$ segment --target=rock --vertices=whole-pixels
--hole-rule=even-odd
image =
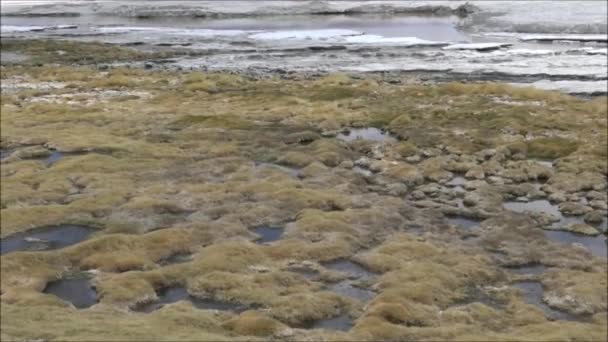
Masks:
[[[463,204],[468,207],[475,206],[479,203],[481,199],[480,198],[478,194],[474,193],[470,193],[466,195],[463,200]]]
[[[415,186],[423,183],[424,178],[418,168],[412,165],[401,163],[397,165],[391,165],[385,170],[384,174],[401,182],[409,186]]]
[[[415,155],[405,158],[405,160],[409,163],[416,163],[420,162],[421,158],[419,155]]]
[[[478,180],[486,178],[485,177],[485,173],[483,170],[483,168],[477,166],[471,169],[465,174],[465,178],[470,179],[478,179]]]
[[[284,137],[283,140],[286,144],[295,144],[293,143],[307,144],[319,139],[320,139],[320,137],[317,133],[310,131],[302,131],[304,132],[299,132],[290,134]]]
[[[551,194],[550,194],[548,198],[550,202],[557,203],[565,202],[566,200],[566,194],[562,192],[556,192]]]
[[[588,213],[584,216],[584,222],[589,223],[600,223],[604,221],[605,216],[601,211],[595,210]]]
[[[594,191],[589,191],[586,195],[587,199],[591,201],[592,200],[606,200],[607,196],[606,193],[603,193],[598,191],[592,190]]]
[[[304,178],[313,177],[326,172],[330,169],[323,164],[315,161],[310,164],[304,168],[300,170],[300,176]]]
[[[417,201],[426,198],[426,196],[423,191],[417,190],[413,191],[410,195],[412,199]]]
[[[593,210],[589,207],[580,203],[574,202],[564,202],[559,205],[559,209],[563,214],[568,215],[572,215],[576,216],[583,215]]]
[[[475,190],[479,188],[487,185],[487,183],[485,181],[481,180],[474,180],[472,181],[468,181],[464,186],[465,189],[468,190]]]
[[[340,168],[348,169],[352,169],[354,165],[354,163],[350,160],[344,160],[346,161],[342,161],[339,165]]]
[[[387,185],[387,191],[389,195],[401,197],[406,195],[408,191],[408,187],[404,184],[400,183],[394,183]]]
[[[608,203],[604,200],[593,200],[589,202],[588,205],[595,209],[606,210],[608,210]]]

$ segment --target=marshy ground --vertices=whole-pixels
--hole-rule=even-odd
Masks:
[[[606,341],[607,327],[606,263],[607,98],[582,99],[552,92],[494,84],[392,85],[373,75],[360,80],[340,74],[304,80],[253,80],[238,75],[166,72],[95,65],[112,61],[145,60],[146,55],[105,45],[34,41],[26,45],[3,41],[2,50],[24,57],[2,66],[1,141],[1,304],[1,340],[369,340],[565,340]],[[66,241],[56,234],[71,227],[77,236]]]

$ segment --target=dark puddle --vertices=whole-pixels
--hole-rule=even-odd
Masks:
[[[509,272],[516,274],[529,274],[538,275],[544,273],[547,267],[541,264],[529,264],[531,265],[514,266],[506,267]]]
[[[516,283],[513,285],[522,291],[522,296],[525,302],[529,304],[534,305],[543,311],[546,317],[551,320],[581,320],[582,317],[573,315],[566,312],[561,311],[553,309],[546,304],[542,301],[543,291],[542,285],[536,281],[525,281]]]
[[[91,285],[88,277],[83,274],[82,274],[48,283],[43,292],[48,294],[52,294],[64,300],[73,304],[76,308],[80,309],[87,308],[97,303],[97,294],[95,288]]]
[[[522,213],[527,211],[531,212],[549,214],[560,220],[551,224],[552,228],[567,226],[574,223],[584,223],[582,216],[565,216],[561,214],[558,206],[552,204],[546,200],[537,200],[528,202],[504,202],[504,208],[511,211]],[[583,235],[561,230],[544,230],[545,236],[553,241],[566,244],[578,243],[588,249],[592,254],[600,257],[607,258],[608,251],[606,237],[601,234],[594,236]],[[601,229],[605,221],[600,224],[592,224],[592,226]]]
[[[307,322],[303,324],[302,328],[307,329],[322,329],[342,331],[348,331],[353,325],[353,321],[347,314],[343,314],[332,318],[315,321]]]
[[[260,236],[260,237],[256,239],[256,243],[262,244],[278,240],[284,232],[284,228],[276,227],[265,226],[261,226],[252,229],[253,232]]]
[[[465,217],[459,216],[446,216],[446,220],[447,220],[449,224],[457,226],[461,228],[469,229],[472,228],[479,226],[482,221],[482,220],[473,219]]]
[[[188,301],[195,307],[199,309],[212,310],[231,311],[239,313],[248,309],[248,308],[238,304],[206,298],[207,299],[191,296],[183,286],[174,286],[161,289],[157,292],[158,299],[156,301],[139,304],[133,309],[134,311],[148,313],[160,309],[165,305],[181,301],[183,300]]]
[[[188,262],[192,260],[191,254],[189,253],[175,253],[166,258],[160,259],[157,263],[162,266],[184,263]]]
[[[61,224],[63,225],[42,227],[20,233],[14,234],[4,239],[0,240],[0,255],[16,251],[31,251],[50,250],[62,248],[71,245],[75,244],[88,238],[88,236],[98,229],[86,226],[66,224]]]
[[[355,284],[354,280],[364,280],[374,276],[374,273],[368,271],[359,265],[343,258],[326,263],[322,265],[331,270],[341,272],[348,275],[348,279],[329,285],[328,288],[339,295],[356,299],[364,303],[369,301],[375,296],[374,292],[360,287]]]
[[[365,140],[381,142],[395,142],[398,140],[387,133],[377,128],[369,127],[367,128],[362,128],[350,129],[343,133],[339,133],[337,136],[338,139],[348,142],[351,142],[355,140]]]

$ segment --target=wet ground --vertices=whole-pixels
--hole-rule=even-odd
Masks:
[[[581,25],[558,29],[553,37],[531,34],[540,29],[542,33],[552,32],[555,22],[539,23],[537,27],[527,23],[514,31],[512,25],[526,17],[527,12],[517,6],[487,5],[481,2],[481,12],[460,18],[445,12],[443,16],[415,13],[390,15],[367,13],[372,8],[364,9],[355,15],[328,13],[324,15],[280,15],[291,11],[285,9],[270,17],[210,18],[181,17],[177,22],[161,10],[154,16],[95,15],[93,11],[83,12],[81,16],[65,17],[39,15],[30,17],[12,16],[3,18],[2,37],[45,37],[86,41],[99,41],[136,47],[146,51],[177,48],[185,49],[198,56],[176,58],[157,64],[147,62],[148,66],[209,70],[232,70],[259,76],[273,73],[297,72],[311,74],[339,71],[357,74],[380,73],[418,77],[440,81],[461,80],[491,80],[590,95],[606,94],[606,36],[595,32],[577,32],[560,38],[558,33],[580,30]],[[591,2],[584,13],[579,15],[595,16],[598,21],[588,25],[601,28],[601,18],[596,15],[606,11],[605,6]],[[553,15],[575,10],[567,7],[563,10],[554,10]],[[580,17],[571,14],[571,22],[581,21]],[[429,2],[429,6],[457,5]],[[552,10],[539,4],[543,11]],[[143,10],[147,14],[157,9]],[[125,9],[114,8],[119,13]],[[513,11],[521,14],[510,16]]]
[[[581,320],[582,317],[575,316],[566,312],[561,311],[553,309],[546,304],[542,301],[543,291],[542,285],[538,282],[532,281],[527,281],[523,282],[519,282],[514,284],[522,293],[523,298],[526,302],[535,306],[542,310],[548,319],[553,320]]]

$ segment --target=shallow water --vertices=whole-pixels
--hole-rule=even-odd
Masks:
[[[73,304],[75,307],[80,309],[89,307],[97,303],[97,294],[93,286],[91,286],[89,279],[83,275],[75,278],[62,279],[48,283],[43,292],[45,293],[52,294],[60,298]]]
[[[257,243],[261,244],[270,242],[278,240],[284,232],[284,228],[264,226],[260,226],[252,229],[253,232],[260,236],[256,241]]]
[[[163,307],[164,305],[173,303],[184,300],[189,301],[195,307],[200,309],[215,310],[240,312],[245,310],[246,308],[241,305],[235,303],[225,302],[207,298],[198,298],[190,295],[184,287],[180,286],[170,287],[161,289],[157,292],[158,300],[137,305],[133,310],[135,311],[147,313],[157,310]]]
[[[377,128],[371,127],[366,128],[357,128],[349,129],[349,132],[339,133],[337,136],[338,139],[348,142],[361,139],[361,140],[365,140],[381,142],[395,142],[398,140],[387,133]]]
[[[255,162],[256,167],[260,169],[264,169],[265,168],[278,170],[291,176],[291,177],[298,178],[300,173],[301,172],[297,169],[281,165],[263,162]]]
[[[566,244],[578,243],[582,245],[594,255],[599,257],[606,258],[608,253],[607,242],[605,235],[590,236],[572,233],[564,231],[546,230],[544,232],[547,237],[552,240],[558,242]]]
[[[586,248],[594,255],[600,257],[607,258],[607,253],[606,238],[602,234],[595,236],[590,236],[559,230],[544,230],[545,236],[554,241],[565,244],[578,243],[582,245]],[[528,211],[533,212],[550,214],[558,218],[559,221],[551,224],[551,227],[555,227],[566,226],[575,223],[584,223],[583,217],[567,216],[562,215],[558,206],[552,204],[546,200],[536,200],[528,202],[504,202],[505,209],[522,213]],[[606,222],[605,220],[599,224],[592,224],[592,226],[602,229]]]
[[[44,159],[43,163],[48,167],[64,157],[64,155],[62,152],[56,151],[52,151],[51,155],[45,159]]]
[[[545,315],[545,316],[551,320],[580,320],[581,318],[563,311],[556,310],[550,307],[542,301],[543,291],[542,285],[538,282],[534,281],[515,282],[514,286],[522,291],[522,296],[525,302],[534,305],[540,309]]]
[[[344,314],[339,316],[335,317],[306,323],[302,328],[309,329],[322,329],[342,331],[348,331],[353,325],[353,320],[346,314]]]
[[[67,224],[62,225],[42,227],[20,233],[17,233],[0,240],[0,254],[4,254],[16,251],[26,251],[49,250],[62,248],[71,245],[75,244],[88,238],[88,236],[97,230],[91,227]]]

